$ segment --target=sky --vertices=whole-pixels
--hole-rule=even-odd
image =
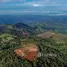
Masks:
[[[5,14],[21,14],[19,15],[28,14],[36,14],[41,15],[39,14],[44,15],[67,15],[67,0],[0,0],[0,15]]]

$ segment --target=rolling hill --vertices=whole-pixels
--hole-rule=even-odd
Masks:
[[[49,28],[42,24],[41,25],[39,24],[35,25],[37,24],[33,25],[33,24],[31,25],[23,23],[17,23],[15,24],[4,24],[0,25],[0,30],[1,28],[0,35],[0,67],[66,67],[67,65],[67,41],[66,43],[67,39],[67,34],[65,34],[59,33],[54,31],[53,28]],[[24,48],[22,47],[27,47],[28,45],[28,47],[34,44],[35,44],[37,46],[38,50],[38,55],[35,60],[31,62],[32,61],[29,61],[23,57],[21,57],[17,55],[16,54],[14,51],[14,50]],[[26,33],[24,34],[29,33],[26,35],[30,35],[28,36],[24,36],[23,32],[24,33]],[[27,54],[27,51],[26,52]]]

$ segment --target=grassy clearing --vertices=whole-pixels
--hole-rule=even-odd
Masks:
[[[0,37],[1,38],[13,36],[7,33],[4,34],[1,34]]]
[[[56,33],[52,38],[57,42],[55,43],[59,43],[58,44],[67,42],[67,35],[58,33]]]
[[[57,42],[57,44],[64,43],[62,44],[67,43],[67,34],[64,34],[52,32],[48,31],[50,32],[46,32],[38,35],[39,37],[44,38],[53,38],[51,39],[55,40],[56,44]]]
[[[13,36],[9,34],[5,33],[6,34],[1,34],[0,37],[1,40],[2,38],[2,41],[9,41],[13,39]]]
[[[37,43],[34,39],[22,39],[21,42],[21,46],[28,46],[33,45]]]

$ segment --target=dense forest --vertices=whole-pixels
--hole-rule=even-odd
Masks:
[[[48,26],[49,25],[40,23],[38,24],[39,23],[35,24],[36,23],[32,24],[34,23],[28,24],[24,23],[8,24],[2,24],[1,22],[0,27],[0,67],[67,67],[67,36],[66,32],[64,32],[66,33],[62,32],[66,30],[66,28],[62,30],[62,28],[56,25],[51,26],[50,25],[48,29]],[[38,52],[42,53],[44,55],[39,56],[39,57],[37,56],[35,60],[31,62],[24,58],[19,57],[21,56],[16,55],[14,51],[15,49],[23,47],[25,44],[26,46],[30,44],[35,44],[38,48]]]

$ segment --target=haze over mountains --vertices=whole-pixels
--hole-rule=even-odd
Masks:
[[[24,23],[28,25],[33,27],[34,28],[38,28],[39,29],[40,28],[41,31],[45,31],[45,29],[48,30],[58,31],[57,30],[64,33],[67,33],[67,16],[48,16],[44,15],[46,16],[42,15],[0,15],[0,24],[13,24],[20,23]],[[38,27],[38,26],[39,26],[40,27]]]
[[[44,15],[0,15],[0,23],[11,23],[9,24],[13,23],[16,23],[21,22],[22,24],[22,22],[26,23],[31,22],[39,22],[43,23],[47,22],[52,23],[58,23],[62,24],[60,23],[66,24],[67,20],[67,16],[63,15],[56,16]]]

